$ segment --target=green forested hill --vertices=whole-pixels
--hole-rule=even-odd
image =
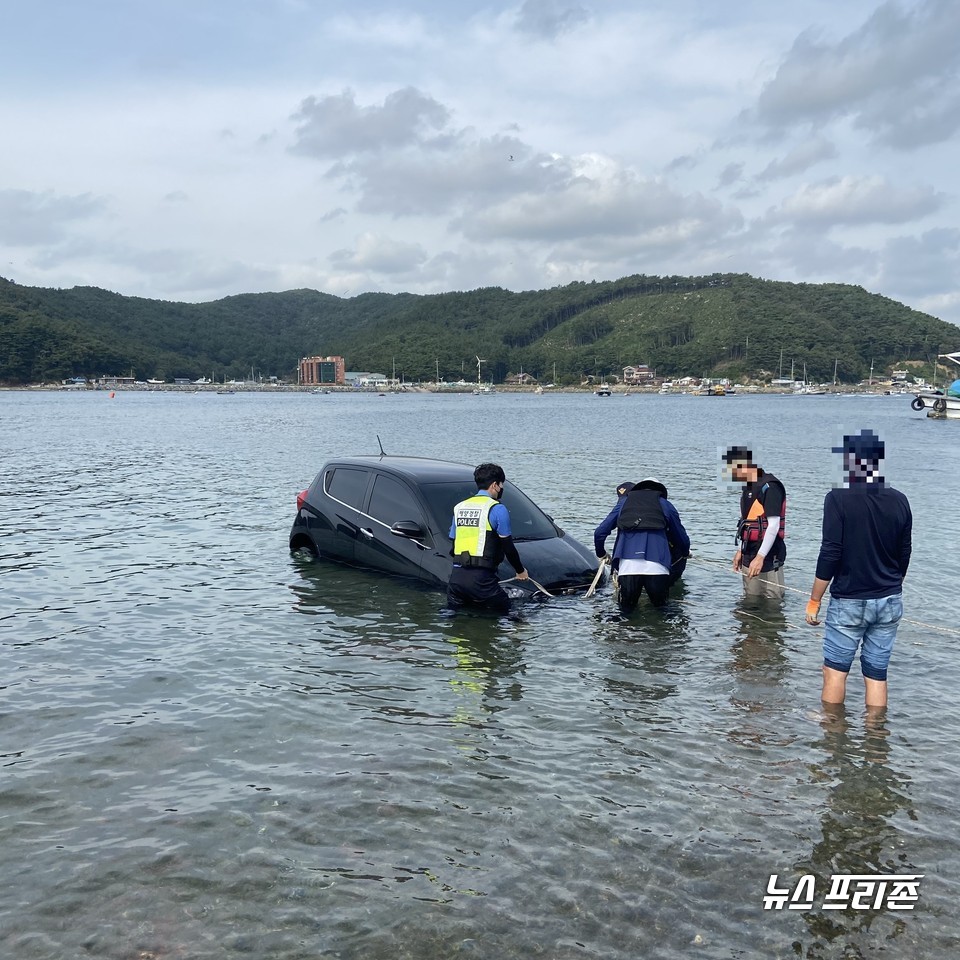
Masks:
[[[762,369],[777,374],[782,351],[785,374],[793,361],[798,377],[804,363],[810,380],[832,379],[836,360],[841,381],[865,378],[873,361],[878,375],[891,365],[913,360],[930,362],[938,351],[960,349],[960,328],[854,286],[797,284],[761,280],[745,275],[716,275],[708,277],[629,277],[609,282],[576,283],[548,290],[513,293],[496,287],[428,296],[371,294],[344,299],[310,290],[234,296],[208,303],[190,304],[126,297],[96,288],[51,289],[24,287],[0,278],[0,382],[15,384],[84,376],[134,374],[138,379],[207,376],[240,378],[252,369],[292,379],[300,355],[344,355],[348,369],[396,372],[407,380],[433,379],[437,368],[444,379],[475,378],[477,354],[485,359],[483,378],[497,381],[522,369],[540,378],[577,382],[585,376],[618,374],[624,365],[646,363],[662,374],[757,376]]]

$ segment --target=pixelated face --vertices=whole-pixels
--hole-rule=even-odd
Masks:
[[[748,472],[750,465],[749,461],[745,460],[736,460],[727,464],[724,472],[733,482],[747,482],[750,478]]]
[[[746,446],[738,445],[718,448],[721,469],[720,474],[721,482],[725,484],[737,484],[748,483],[751,478],[748,471],[752,474],[755,465],[752,461],[752,451]]]
[[[880,477],[880,464],[878,460],[858,457],[852,453],[846,452],[843,457],[844,463],[844,470],[849,480],[856,482],[872,482]]]

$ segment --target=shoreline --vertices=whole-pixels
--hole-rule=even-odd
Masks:
[[[404,385],[381,388],[337,385],[303,386],[292,384],[247,384],[115,384],[77,386],[60,384],[0,385],[0,392],[109,393],[174,393],[189,394],[208,393],[224,395],[247,393],[261,393],[274,394],[289,393],[329,395],[356,394],[386,395],[423,394],[448,395],[476,395],[477,387],[453,385]],[[536,386],[484,385],[480,395],[492,395],[500,393],[540,395],[557,394],[596,394],[595,386],[569,386],[545,388],[538,394]],[[911,396],[921,388],[895,390],[887,385],[868,387],[857,385],[839,385],[824,388],[825,392],[813,396],[874,395]],[[626,387],[611,386],[609,396],[702,396],[695,389],[662,391],[658,388]],[[797,391],[785,388],[747,385],[739,388],[726,396],[759,395],[796,395]]]

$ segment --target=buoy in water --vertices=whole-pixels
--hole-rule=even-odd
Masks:
[[[112,399],[115,397],[115,392],[113,391],[111,391],[109,395],[109,398]]]

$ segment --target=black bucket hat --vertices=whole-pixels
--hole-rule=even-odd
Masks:
[[[729,464],[736,462],[742,462],[753,465],[753,454],[751,450],[745,446],[730,446],[724,456],[724,461]]]
[[[871,429],[864,429],[857,435],[845,435],[841,446],[832,448],[833,453],[849,454],[863,460],[879,461],[885,457],[885,444]]]

